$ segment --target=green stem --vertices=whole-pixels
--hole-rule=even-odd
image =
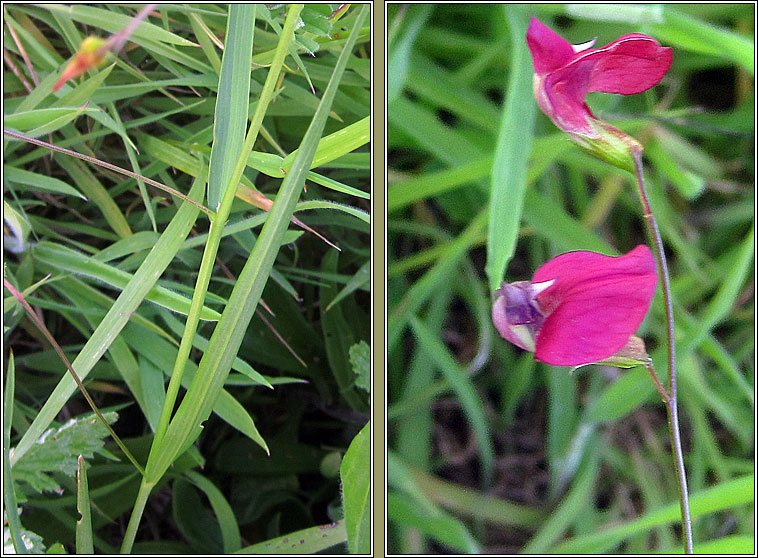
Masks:
[[[679,487],[682,522],[682,534],[686,554],[693,554],[693,546],[688,494],[678,417],[673,305],[669,276],[663,244],[655,218],[652,212],[645,192],[643,178],[642,148],[638,145],[634,145],[631,149],[631,154],[634,160],[639,195],[643,208],[645,221],[653,241],[658,266],[662,281],[662,287],[666,312],[668,330],[669,390],[663,389],[651,365],[647,368],[653,377],[656,387],[663,397],[667,410],[673,458]]]
[[[149,496],[155,484],[147,482],[143,476],[140,487],[126,531],[124,537],[120,551],[123,554],[130,554],[136,537],[137,530]]]
[[[200,313],[206,294],[224,227],[230,214],[236,191],[256,139],[261,128],[263,119],[270,102],[294,33],[302,5],[291,5],[289,10],[285,25],[270,68],[237,163],[225,191],[218,212],[211,216],[211,224],[187,319],[172,373],[162,411],[151,448],[147,469],[151,470],[151,464],[162,450],[163,442],[178,395],[182,377],[199,321]],[[126,538],[122,546],[122,551],[130,552],[145,505],[139,498],[149,496],[150,491],[160,478],[150,478],[148,474],[143,480],[138,498],[131,516]]]

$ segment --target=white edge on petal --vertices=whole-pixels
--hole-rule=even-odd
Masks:
[[[552,279],[547,281],[536,283],[532,283],[532,296],[535,297],[555,283],[557,279]]]
[[[583,51],[593,47],[597,39],[597,36],[589,41],[579,44],[571,45],[573,49],[575,54]]]

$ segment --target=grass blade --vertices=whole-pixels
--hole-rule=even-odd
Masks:
[[[248,112],[250,85],[249,71],[251,64],[253,38],[255,26],[255,10],[244,9],[241,5],[231,3],[228,21],[227,34],[228,40],[224,50],[216,103],[213,133],[214,139],[210,156],[208,190],[208,206],[218,212],[226,187],[237,187],[229,183],[238,155],[243,146]]]
[[[527,181],[527,169],[532,143],[535,109],[532,91],[533,72],[530,53],[524,40],[527,27],[527,18],[520,6],[509,5],[504,7],[511,37],[511,67],[504,114],[498,138],[491,178],[489,215],[487,241],[487,258],[486,271],[491,292],[499,288],[507,265],[515,250]]]

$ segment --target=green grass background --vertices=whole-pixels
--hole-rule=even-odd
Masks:
[[[524,35],[529,18],[534,15],[576,45],[597,37],[599,47],[627,33],[646,32],[674,50],[672,68],[657,87],[636,96],[591,94],[587,101],[596,115],[639,139],[644,144],[646,188],[661,230],[669,261],[675,304],[680,408],[697,552],[754,553],[754,179],[754,5],[479,5],[389,6],[388,95],[388,336],[389,552],[600,553],[681,552],[677,488],[669,446],[665,411],[645,370],[590,367],[575,371],[543,365],[501,339],[490,323],[491,292],[501,280],[525,280],[544,261],[562,252],[584,248],[610,254],[625,253],[646,240],[632,176],[584,154],[537,109],[531,90],[532,66]],[[640,329],[660,375],[666,376],[665,322],[660,291]]]
[[[52,86],[86,34],[105,37],[124,28],[136,11],[121,5],[20,5],[4,5],[6,62],[4,85],[4,128],[92,158],[88,161],[4,134],[5,277],[32,304],[101,409],[118,413],[114,428],[146,472],[144,479],[110,439],[84,416],[90,412],[61,361],[9,292],[5,290],[4,331],[6,354],[4,445],[6,510],[20,503],[23,513],[11,522],[16,542],[23,528],[39,550],[164,553],[314,552],[328,548],[356,551],[368,548],[369,404],[367,369],[369,332],[371,44],[367,6],[353,5],[333,16],[339,5],[301,6],[162,5],[136,29],[122,53],[52,94]],[[234,195],[239,182],[269,198],[270,214]],[[292,213],[340,247],[339,251],[289,221]],[[100,166],[98,162],[126,169],[137,178]],[[77,483],[77,454],[85,457]],[[36,443],[49,427],[47,446]]]

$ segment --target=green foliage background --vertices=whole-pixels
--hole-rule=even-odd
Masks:
[[[681,551],[677,489],[669,446],[665,411],[645,370],[586,367],[575,372],[543,365],[498,337],[490,322],[491,291],[500,279],[492,255],[506,264],[505,281],[526,280],[541,263],[562,252],[584,248],[610,254],[624,253],[646,241],[632,176],[585,155],[536,108],[531,89],[532,66],[523,36],[530,16],[536,16],[575,45],[597,37],[596,47],[632,32],[648,33],[674,49],[673,65],[659,86],[636,96],[591,94],[587,101],[596,115],[639,139],[645,145],[646,185],[668,254],[675,302],[680,408],[694,524],[695,550],[731,553],[754,552],[754,156],[754,5],[390,5],[388,68],[388,248],[389,552],[583,553]],[[661,375],[666,376],[664,311],[660,291],[640,331]]]
[[[254,29],[238,29],[243,17],[229,23],[229,5],[163,5],[136,29],[120,56],[51,93],[63,67],[87,33],[104,37],[121,30],[136,12],[121,5],[5,5],[4,44],[9,62],[4,71],[4,127],[137,173],[137,179],[4,135],[5,276],[37,310],[72,363],[98,327],[107,337],[107,353],[90,361],[85,383],[100,408],[118,412],[115,430],[144,467],[153,440],[187,314],[198,314],[190,306],[209,229],[208,214],[152,185],[150,179],[210,206],[204,195],[212,146],[228,146],[210,168],[223,168],[227,182],[241,146],[230,147],[223,134],[233,126],[243,136],[262,97],[263,86],[283,35],[288,6],[257,7]],[[370,18],[358,24],[362,6],[322,5],[303,7],[283,68],[240,182],[276,202],[289,178],[308,182],[295,209],[297,217],[339,246],[340,252],[293,223],[269,252],[277,255],[272,267],[255,280],[267,284],[239,349],[226,349],[233,366],[216,401],[202,401],[213,410],[196,443],[176,457],[147,504],[133,551],[143,553],[222,553],[256,543],[293,551],[279,540],[296,531],[301,552],[315,552],[348,541],[365,550],[365,534],[356,542],[348,530],[367,521],[365,505],[353,505],[346,532],[339,464],[354,437],[368,425],[369,393],[357,385],[349,350],[369,339],[370,177]],[[44,547],[85,550],[87,538],[98,553],[118,552],[141,477],[110,440],[93,454],[90,445],[72,443],[27,466],[50,474],[62,491],[20,490],[23,528],[41,536]],[[50,392],[69,372],[7,290],[3,339],[14,356],[6,379],[16,397],[6,402],[6,465],[17,462],[8,451],[28,431],[43,404],[59,405],[58,421],[85,416],[89,410],[80,395],[61,397]],[[218,320],[258,239],[268,214],[241,198],[234,200],[214,262],[179,401],[195,375],[205,374],[201,363]],[[87,468],[91,531],[82,535],[77,525],[76,455],[85,451]],[[353,488],[343,496],[363,503],[370,463],[362,444],[352,459]],[[334,72],[335,93],[322,132],[304,140]],[[137,311],[119,314],[116,298],[125,291],[136,294]],[[342,74],[334,69],[352,31],[357,39]],[[253,37],[252,64],[246,62],[238,39],[247,32]],[[298,169],[297,150],[316,150],[310,168]],[[148,277],[157,287],[140,292],[140,271],[153,264]],[[249,80],[250,94],[235,113],[235,97]],[[230,58],[231,81],[219,80],[226,53]],[[165,272],[148,258],[149,254],[168,263]],[[226,186],[223,178],[210,178],[214,188]],[[173,425],[195,433],[196,424]],[[12,493],[8,475],[3,494]]]

